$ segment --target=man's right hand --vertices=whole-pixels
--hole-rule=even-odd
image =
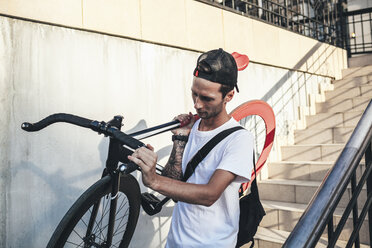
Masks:
[[[195,120],[194,116],[191,112],[188,114],[184,114],[178,115],[178,116],[174,118],[174,120],[178,120],[181,122],[188,122],[189,120],[189,124],[186,125],[180,128],[174,129],[172,131],[173,134],[178,135],[188,136],[190,132],[192,127],[196,120]]]

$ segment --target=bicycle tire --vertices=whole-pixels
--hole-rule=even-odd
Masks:
[[[107,233],[107,231],[98,229],[107,227],[108,220],[108,213],[110,208],[111,176],[107,175],[98,181],[85,191],[71,207],[60,222],[48,243],[47,248],[74,247],[104,247],[104,245],[99,245],[95,244],[91,246],[84,246],[85,227],[89,221],[90,212],[94,204],[100,200],[100,210],[99,214],[101,218],[97,223],[97,216],[94,224],[93,233],[99,232],[95,237],[102,241]],[[137,180],[131,175],[122,175],[120,179],[118,202],[116,213],[116,217],[113,241],[111,247],[117,247],[121,248],[128,247],[134,232],[138,220],[140,207],[140,189]],[[123,236],[121,236],[122,231],[118,232],[117,228],[123,227],[123,219],[118,221],[117,216],[122,214],[126,220]],[[80,243],[75,243],[76,241],[71,239],[75,234]],[[122,203],[127,199],[127,203]],[[125,208],[128,210],[121,212]],[[83,228],[80,228],[80,223]]]

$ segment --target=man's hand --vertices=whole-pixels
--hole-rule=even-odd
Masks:
[[[146,147],[144,147],[138,148],[132,155],[128,156],[128,159],[133,162],[137,164],[141,169],[142,174],[142,178],[144,185],[152,189],[154,189],[154,188],[158,182],[158,176],[156,173],[157,154],[154,152],[154,148],[150,145],[148,143]]]
[[[188,114],[183,114],[179,115],[173,119],[175,120],[179,120],[180,122],[184,122],[189,121],[189,124],[180,128],[174,129],[172,131],[173,134],[177,135],[181,135],[188,136],[191,131],[191,129],[194,123],[195,123],[195,119],[192,113],[191,112]]]

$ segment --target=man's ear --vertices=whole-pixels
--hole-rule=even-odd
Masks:
[[[226,103],[232,100],[233,97],[235,92],[236,91],[232,90],[226,94],[224,101]]]

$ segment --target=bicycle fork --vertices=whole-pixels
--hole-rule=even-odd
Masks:
[[[106,169],[103,170],[102,178],[110,174],[111,180],[111,187],[110,204],[109,219],[107,227],[107,231],[106,240],[100,244],[96,243],[96,238],[92,232],[94,224],[98,222],[96,220],[100,204],[100,200],[94,204],[89,221],[86,232],[84,248],[92,247],[96,247],[107,248],[111,246],[113,240],[115,223],[117,204],[118,196],[119,192],[120,178],[120,173],[117,169],[119,161],[120,151],[120,143],[116,140],[110,138],[108,156],[106,163]],[[115,118],[108,123],[120,129],[121,125],[122,117],[116,115]]]
[[[112,188],[110,196],[110,203],[109,220],[107,224],[107,229],[106,240],[101,243],[102,244],[97,243],[97,237],[93,234],[93,230],[94,224],[100,224],[101,220],[97,222],[97,216],[101,201],[100,200],[94,204],[87,227],[86,234],[84,238],[84,248],[95,247],[107,248],[111,246],[114,234],[115,221],[116,215],[117,203],[119,190],[120,178],[120,173],[113,173],[111,176]],[[107,175],[106,169],[103,173],[102,178]]]
[[[109,220],[106,244],[107,242],[107,247],[111,246],[114,233],[115,219],[116,216],[117,202],[119,190],[120,176],[120,174],[116,171],[112,177],[112,188],[110,205]]]

